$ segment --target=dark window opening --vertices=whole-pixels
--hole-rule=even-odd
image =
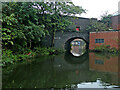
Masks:
[[[95,39],[95,43],[104,43],[104,39]]]
[[[103,65],[104,63],[104,61],[102,60],[95,60],[95,64],[98,64]]]

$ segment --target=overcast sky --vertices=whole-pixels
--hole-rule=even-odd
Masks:
[[[101,15],[103,15],[107,10],[109,14],[112,14],[116,12],[117,10],[118,12],[118,3],[120,0],[72,0],[73,3],[78,6],[82,6],[83,9],[87,9],[88,10],[86,14],[81,14],[81,17],[93,18],[92,17],[94,18],[98,18],[99,20]]]

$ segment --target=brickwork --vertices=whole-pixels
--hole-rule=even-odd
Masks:
[[[120,30],[118,33],[118,45],[120,51]]]
[[[80,27],[81,30],[79,31],[83,30],[84,31],[89,24],[90,26],[90,20],[92,19],[79,17],[77,19],[71,18],[71,21],[77,26],[75,27]]]
[[[96,46],[105,45],[110,45],[110,48],[113,48],[120,49],[120,31],[105,31],[101,32],[90,32],[90,37],[89,44],[89,48],[90,50],[94,50]],[[95,39],[104,39],[104,43],[95,43]]]
[[[112,23],[112,28],[115,30],[120,30],[120,15],[116,15],[118,16],[113,16],[111,17]]]

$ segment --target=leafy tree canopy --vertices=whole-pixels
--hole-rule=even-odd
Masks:
[[[105,12],[105,14],[101,15],[101,22],[105,24],[107,24],[108,27],[111,27],[112,21],[111,20],[112,14],[108,14],[108,12]]]
[[[77,14],[85,13],[85,10],[81,8],[83,7],[78,6],[76,6],[71,2],[39,2],[41,3],[37,3],[35,4],[37,9],[41,11],[40,12],[39,14],[42,15],[48,15],[47,20],[47,22],[45,18],[41,17],[42,18],[41,20],[45,23],[43,24],[47,23],[48,24],[44,26],[47,26],[50,30],[50,31],[52,34],[52,45],[50,46],[54,46],[54,42],[55,32],[59,30],[63,30],[69,25],[73,23],[69,21],[71,20],[68,20],[68,18],[64,16],[75,16]]]
[[[85,13],[85,10],[81,8],[83,7],[77,6],[76,6],[71,2],[28,2],[6,2],[2,4],[2,14],[3,21],[2,19],[3,26],[2,30],[3,34],[3,38],[2,36],[3,42],[3,47],[7,47],[13,45],[11,46],[18,47],[28,47],[30,48],[36,44],[40,43],[41,39],[46,35],[51,34],[52,38],[52,47],[54,43],[55,32],[59,30],[64,30],[67,26],[71,24],[71,23],[66,16],[72,16],[78,14]]]
[[[89,31],[106,31],[110,29],[109,27],[106,26],[108,25],[101,22],[96,20],[97,21],[93,21],[91,20],[90,24],[87,28],[86,30]]]

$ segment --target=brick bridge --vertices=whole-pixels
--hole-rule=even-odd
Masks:
[[[70,50],[71,46],[70,45],[71,41],[72,41],[77,38],[82,39],[86,42],[87,47],[88,49],[89,41],[89,33],[87,32],[62,32],[64,33],[60,32],[56,32],[55,40],[54,45],[55,48],[58,48],[64,50]]]

